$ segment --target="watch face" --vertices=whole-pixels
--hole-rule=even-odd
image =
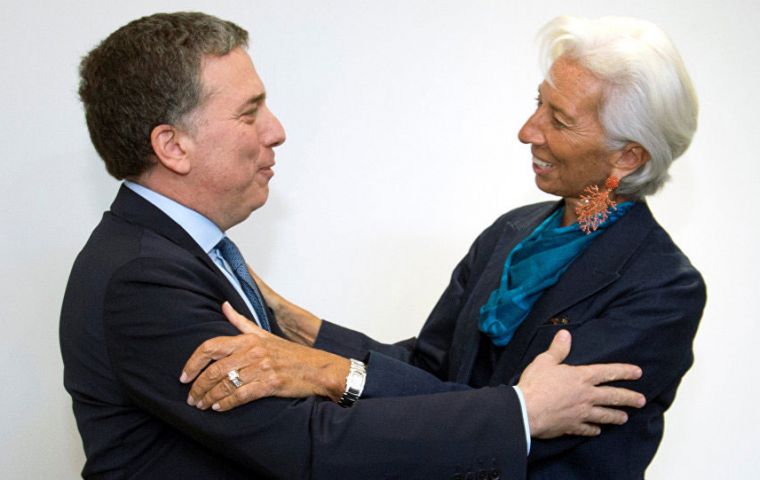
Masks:
[[[355,387],[355,385],[361,381],[362,377],[361,373],[355,372],[351,372],[348,377],[347,381],[347,385],[351,387]]]

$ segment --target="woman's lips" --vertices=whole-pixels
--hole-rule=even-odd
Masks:
[[[535,157],[533,157],[533,164],[532,162],[533,169],[536,174],[540,174],[545,173],[554,168],[552,163],[546,162]]]

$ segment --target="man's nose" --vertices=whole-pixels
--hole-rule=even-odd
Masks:
[[[263,126],[263,130],[261,133],[262,143],[268,147],[273,148],[283,144],[286,139],[286,134],[282,125],[276,116],[265,106],[264,111]]]

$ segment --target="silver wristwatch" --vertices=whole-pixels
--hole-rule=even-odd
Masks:
[[[354,359],[350,359],[350,365],[349,372],[346,378],[346,386],[343,394],[337,403],[343,407],[351,407],[360,397],[364,388],[366,380],[366,367],[364,363]]]

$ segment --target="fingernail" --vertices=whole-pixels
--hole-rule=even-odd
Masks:
[[[195,406],[196,406],[196,408],[203,410],[204,408],[204,406],[203,401],[199,401]]]
[[[641,407],[645,406],[646,402],[646,398],[643,396],[639,398],[638,405],[640,407]]]
[[[219,403],[215,403],[212,405],[212,409],[216,411],[220,410],[221,407],[220,407]]]
[[[188,379],[188,375],[183,371],[180,378],[180,382],[183,383],[187,383]]]

